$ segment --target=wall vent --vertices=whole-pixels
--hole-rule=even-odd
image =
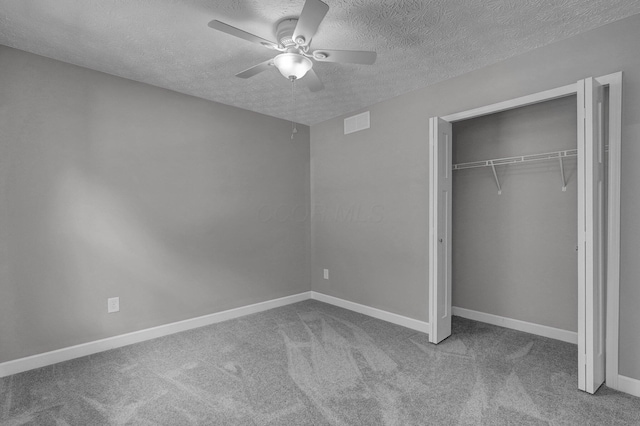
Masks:
[[[366,112],[349,117],[344,119],[344,135],[356,132],[362,130],[370,128],[370,112],[366,110]]]

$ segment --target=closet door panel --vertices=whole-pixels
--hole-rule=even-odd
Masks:
[[[592,78],[578,81],[578,140],[579,162],[578,166],[579,260],[579,304],[578,308],[579,326],[579,388],[593,394],[605,380],[605,305],[604,224],[604,144],[603,117],[603,88]]]
[[[451,335],[451,307],[452,303],[451,268],[451,260],[452,252],[451,247],[452,231],[451,227],[452,207],[452,124],[439,118],[430,118],[430,125],[430,220],[429,247],[431,252],[430,259],[430,324],[431,328],[430,341],[434,343],[438,343]]]

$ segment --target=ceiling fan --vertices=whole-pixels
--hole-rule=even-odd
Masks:
[[[240,72],[236,76],[242,78],[250,78],[274,66],[279,70],[282,75],[292,81],[306,77],[304,81],[309,90],[313,92],[323,89],[324,85],[312,68],[314,60],[320,62],[352,63],[369,65],[374,63],[376,59],[376,52],[366,51],[328,50],[323,49],[311,51],[310,46],[313,37],[329,9],[328,5],[320,0],[306,0],[299,18],[289,18],[279,21],[276,26],[275,35],[277,42],[270,41],[217,20],[210,21],[208,26],[219,31],[259,44],[267,48],[282,52],[273,58]]]

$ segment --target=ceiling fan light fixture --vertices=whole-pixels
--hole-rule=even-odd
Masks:
[[[308,58],[302,55],[295,53],[283,53],[274,57],[274,64],[285,78],[290,78],[295,77],[295,79],[301,79],[312,67],[312,61]]]
[[[376,61],[376,53],[371,51],[335,50],[328,50],[312,51],[310,45],[321,23],[329,10],[329,5],[322,0],[304,0],[304,5],[299,17],[292,17],[284,18],[276,22],[274,30],[275,42],[260,37],[215,19],[207,24],[213,29],[282,53],[275,57],[235,74],[239,78],[245,79],[250,78],[275,66],[283,76],[292,82],[308,75],[305,86],[312,92],[316,92],[324,88],[322,82],[312,68],[314,60],[321,62],[348,63],[371,65]]]

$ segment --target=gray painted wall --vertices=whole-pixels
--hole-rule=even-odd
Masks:
[[[295,141],[290,140],[291,126],[288,122],[138,83],[0,46],[0,329],[0,362],[309,290],[309,221],[301,214],[293,220],[282,220],[273,213],[280,206],[309,206],[309,128],[301,125]],[[107,315],[106,298],[120,296],[121,312]]]
[[[592,31],[536,50],[520,56],[384,102],[371,107],[371,129],[343,136],[343,116],[312,127],[311,133],[312,261],[312,290],[321,292],[421,320],[428,321],[427,252],[428,191],[428,117],[453,113],[575,82],[580,78],[624,71],[624,104],[622,136],[622,210],[620,340],[620,373],[640,380],[640,337],[636,331],[640,320],[640,263],[636,260],[640,247],[640,192],[636,189],[640,183],[640,169],[635,164],[640,157],[640,14]],[[367,213],[374,205],[383,216],[359,220],[337,220],[331,215],[319,215],[317,210],[332,212],[346,206],[361,206]],[[322,268],[330,268],[330,280],[322,280]]]
[[[565,178],[568,182],[566,193],[561,190],[560,166],[558,160],[496,167],[502,190],[499,196],[491,168],[479,168],[462,170],[453,172],[453,254],[452,258],[453,306],[577,332],[577,253],[575,249],[577,238],[577,203],[576,158],[564,160]],[[573,96],[561,99],[465,121],[453,123],[453,162],[457,163],[565,150],[577,148],[577,98]]]

